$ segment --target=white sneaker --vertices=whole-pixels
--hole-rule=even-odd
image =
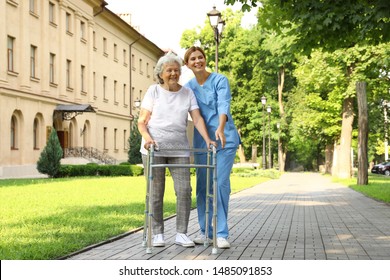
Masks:
[[[196,237],[194,239],[194,243],[197,244],[202,244],[203,246],[204,242],[205,244],[206,238],[205,234],[201,233]],[[209,238],[208,242],[210,243],[208,244],[212,244],[213,240],[212,242],[212,239]]]
[[[225,249],[230,248],[230,244],[227,240],[227,239],[222,237],[218,237],[217,240],[217,247],[223,249]]]
[[[196,244],[192,241],[190,239],[186,234],[181,233],[177,233],[175,243],[184,247],[194,247],[195,245]]]
[[[156,247],[163,247],[165,246],[164,235],[162,234],[158,234],[154,236],[153,241],[153,246]]]

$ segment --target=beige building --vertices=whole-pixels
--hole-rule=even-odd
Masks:
[[[36,164],[43,149],[52,127],[56,129],[66,157],[86,157],[108,162],[117,162],[127,161],[128,143],[133,117],[137,112],[133,101],[141,100],[149,85],[156,82],[153,76],[153,72],[157,59],[165,53],[118,16],[104,7],[107,3],[101,0],[0,0],[0,177],[6,177],[11,168],[21,171],[23,166]]]

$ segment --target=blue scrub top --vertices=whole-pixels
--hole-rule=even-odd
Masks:
[[[216,141],[215,136],[215,131],[217,130],[219,123],[219,116],[224,113],[228,118],[225,127],[225,131],[226,143],[225,148],[237,148],[240,143],[240,139],[232,117],[230,111],[231,94],[228,80],[224,75],[217,73],[211,73],[204,84],[201,87],[196,80],[196,78],[192,78],[185,86],[190,88],[194,91],[202,117],[204,118],[210,138]],[[193,143],[194,148],[206,148],[206,144],[199,132],[195,128]],[[218,140],[218,149],[221,149],[221,144]]]

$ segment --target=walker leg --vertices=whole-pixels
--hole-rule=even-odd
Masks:
[[[213,145],[213,194],[213,245],[212,254],[217,254],[218,251],[217,246],[217,198],[218,194],[217,177],[217,162],[216,153],[216,149]]]
[[[149,206],[149,199],[150,185],[149,181],[150,157],[150,153],[148,153],[147,160],[145,168],[146,186],[145,208],[144,215],[144,226],[142,242],[142,246],[145,247],[147,246],[147,238],[148,226]]]
[[[204,247],[208,247],[209,245],[209,217],[210,209],[209,211],[210,205],[210,168],[207,168],[206,173],[206,201],[205,220],[205,236]],[[207,164],[209,167],[211,157],[210,152],[207,152]]]
[[[147,229],[148,227],[147,236],[147,246],[146,251],[147,255],[152,253],[152,224],[153,210],[152,206],[153,198],[153,173],[152,169],[154,154],[154,145],[151,145],[149,153],[148,175],[149,191],[149,195],[148,204],[149,202],[148,210],[149,208],[148,214]]]

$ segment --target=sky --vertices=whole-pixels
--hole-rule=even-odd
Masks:
[[[207,13],[212,10],[214,5],[221,12],[227,8],[238,10],[241,8],[241,2],[232,6],[227,6],[223,4],[223,0],[129,0],[106,0],[107,5],[106,7],[115,13],[131,13],[132,25],[139,27],[139,32],[162,49],[171,49],[181,56],[185,53],[180,47],[180,39],[184,30],[188,29],[192,29],[198,26],[203,27],[205,21],[207,17]],[[242,22],[243,26],[247,26],[256,23],[256,13],[257,9],[252,9],[251,13],[245,13]]]

